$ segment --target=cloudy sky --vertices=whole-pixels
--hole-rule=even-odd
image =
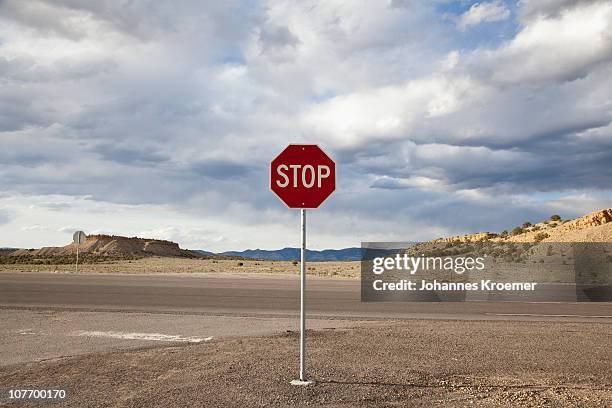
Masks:
[[[426,239],[453,234],[508,229],[527,220],[536,221],[557,213],[567,218],[612,205],[612,1],[541,0],[501,1],[324,0],[217,1],[99,0],[0,0],[0,246],[32,247],[67,244],[74,230],[171,239],[183,247],[216,250],[298,246],[298,210],[288,210],[268,189],[268,162],[289,143],[319,143],[338,163],[338,190],[322,207],[309,213],[309,239],[311,248],[355,246],[361,241]]]

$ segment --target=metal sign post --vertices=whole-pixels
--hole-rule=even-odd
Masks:
[[[76,231],[73,235],[73,243],[75,243],[77,248],[76,255],[75,273],[78,273],[78,269],[79,255],[80,245],[84,243],[86,239],[86,234],[82,231]]]
[[[300,208],[301,230],[301,242],[300,255],[301,259],[300,272],[300,364],[299,379],[290,382],[294,385],[311,385],[316,382],[307,379],[306,372],[306,338],[305,334],[306,326],[305,293],[306,285],[306,208],[318,208],[326,198],[335,190],[336,182],[335,162],[316,145],[290,145],[271,162],[270,171],[270,188],[290,208]]]
[[[305,296],[306,274],[305,256],[306,244],[306,209],[301,209],[301,248],[300,253],[301,257],[300,274],[301,283],[300,290],[300,376],[299,380],[302,382],[307,382],[305,371],[305,329],[306,325],[305,306]]]

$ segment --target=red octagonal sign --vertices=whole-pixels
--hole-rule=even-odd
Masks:
[[[336,188],[336,174],[334,161],[316,145],[303,145],[291,144],[284,150],[271,162],[270,173],[270,180],[271,188],[286,205],[291,208],[318,208]]]

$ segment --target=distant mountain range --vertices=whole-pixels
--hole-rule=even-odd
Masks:
[[[612,208],[607,208],[590,213],[572,220],[561,220],[559,216],[554,216],[550,219],[535,224],[525,223],[522,227],[514,229],[511,234],[505,233],[498,234],[487,232],[483,232],[439,239],[430,242],[478,242],[482,241],[495,242],[612,242]],[[263,250],[259,249],[242,251],[231,251],[215,254],[204,251],[195,251],[202,255],[209,256],[213,255],[267,260],[288,261],[300,259],[300,248],[284,248],[277,250]],[[330,249],[319,251],[307,250],[307,261],[358,261],[362,259],[361,247],[353,247],[336,250]],[[386,251],[380,250],[380,256],[385,256]],[[369,250],[367,256],[373,256],[373,251]]]
[[[211,252],[200,250],[193,251],[205,256],[217,255],[233,257],[239,257],[251,259],[257,259],[279,261],[291,261],[300,259],[300,248],[284,248],[277,250],[263,250],[259,249],[240,251],[229,251],[215,254]],[[333,249],[328,249],[319,251],[315,250],[306,250],[306,257],[308,261],[313,261],[317,262],[324,261],[356,261],[361,259],[361,248],[357,247],[352,247],[337,250]]]

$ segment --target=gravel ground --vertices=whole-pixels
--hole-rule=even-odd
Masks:
[[[172,340],[164,337],[178,337],[188,342],[197,342],[230,338],[272,335],[297,328],[299,320],[295,317],[253,317],[201,315],[157,313],[79,312],[72,311],[44,310],[37,311],[4,309],[0,308],[0,366],[21,364],[29,362],[51,360],[88,354],[174,343]],[[365,321],[309,318],[308,323],[309,327],[315,329],[354,327],[377,323]]]
[[[298,356],[298,334],[293,332],[275,336],[233,339],[196,345],[178,345],[83,356],[63,360],[0,368],[0,390],[15,387],[64,387],[69,393],[69,400],[52,406],[87,407],[202,407],[321,406],[344,407],[468,406],[489,407],[515,406],[578,407],[612,407],[612,325],[592,323],[562,323],[490,321],[405,321],[401,322],[381,322],[378,327],[313,331],[309,333],[308,351],[309,373],[319,384],[311,387],[294,387],[288,382],[296,377]]]

